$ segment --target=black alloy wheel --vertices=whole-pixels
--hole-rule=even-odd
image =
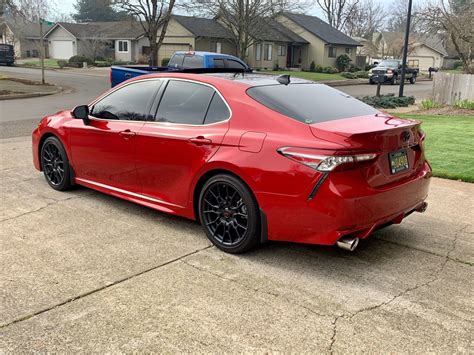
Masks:
[[[55,137],[49,137],[44,142],[41,148],[41,154],[40,156],[42,169],[47,182],[53,189],[61,191],[69,189],[71,185],[69,162],[65,151],[60,141]]]
[[[259,235],[258,231],[259,223],[259,210],[256,201],[248,187],[238,179],[230,175],[222,174],[213,177],[205,184],[200,194],[199,207],[200,220],[208,237],[212,243],[222,250],[231,253],[241,253],[251,249],[257,245],[259,241]]]

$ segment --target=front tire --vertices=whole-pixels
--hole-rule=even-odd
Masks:
[[[68,190],[72,186],[71,181],[71,171],[67,155],[65,149],[57,137],[49,137],[42,143],[40,155],[41,165],[45,178],[49,185],[54,189],[60,191]]]
[[[396,85],[398,83],[398,79],[397,76],[394,75],[391,80],[390,83],[392,85]]]
[[[260,236],[259,228],[260,224],[260,218],[258,205],[250,189],[241,181],[236,177],[226,174],[219,174],[209,179],[202,188],[199,199],[199,219],[209,240],[217,247],[222,250],[229,253],[242,253],[254,248],[259,244]]]

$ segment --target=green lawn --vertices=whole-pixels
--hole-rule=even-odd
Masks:
[[[277,75],[288,74],[291,76],[315,81],[330,80],[343,80],[347,79],[343,77],[339,74],[316,73],[314,72],[292,71],[291,71],[265,71],[265,73],[269,73]]]
[[[410,118],[422,121],[422,128],[426,133],[425,153],[433,169],[434,176],[451,179],[461,180],[468,182],[474,182],[474,118],[467,116],[442,116],[407,114],[400,114],[396,116],[406,118]]]
[[[457,68],[459,69],[444,69],[440,71],[446,73],[463,74],[463,70],[462,67]]]
[[[44,62],[45,67],[50,68],[59,68],[58,64],[56,59],[45,59]],[[24,65],[40,67],[41,66],[40,61],[39,59],[34,59],[34,60],[23,62]]]

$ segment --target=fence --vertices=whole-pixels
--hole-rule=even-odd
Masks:
[[[441,104],[453,105],[457,101],[466,99],[470,101],[474,101],[474,75],[470,74],[456,74],[437,72],[434,77],[432,96],[434,102]]]

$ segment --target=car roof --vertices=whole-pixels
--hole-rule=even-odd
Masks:
[[[278,83],[277,79],[280,75],[256,73],[217,73],[199,74],[170,72],[163,72],[165,73],[148,74],[136,77],[132,81],[143,79],[147,79],[155,77],[158,78],[175,78],[192,80],[218,86],[231,84],[236,86],[240,86],[246,89],[250,87],[274,85],[283,85]],[[290,85],[295,84],[318,84],[313,81],[308,80],[295,77],[291,77],[290,73]]]
[[[203,51],[177,51],[173,54],[185,54],[191,55],[191,54],[195,55],[206,56],[216,56],[242,60],[232,55],[220,53],[211,52]]]

